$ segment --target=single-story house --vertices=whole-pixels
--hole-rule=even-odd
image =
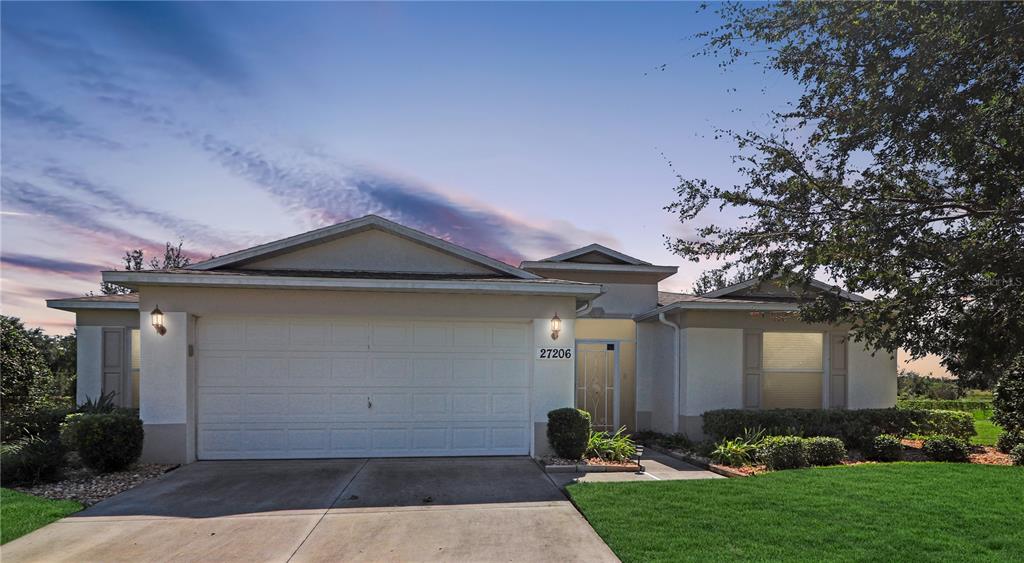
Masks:
[[[372,215],[207,260],[184,269],[102,272],[103,281],[131,288],[131,294],[48,300],[48,307],[75,312],[78,337],[78,402],[112,392],[120,405],[138,408],[145,427],[144,461],[177,463],[222,459],[480,455],[541,455],[547,452],[546,415],[552,409],[574,405],[590,412],[597,429],[647,429],[700,435],[702,412],[723,408],[860,408],[893,406],[896,395],[896,359],[847,341],[848,327],[804,324],[794,314],[800,294],[770,282],[746,282],[701,296],[659,292],[658,283],[676,272],[676,266],[657,266],[596,244],[516,267],[396,223]],[[821,284],[802,291],[832,291]]]

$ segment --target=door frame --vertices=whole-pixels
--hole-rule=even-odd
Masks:
[[[622,340],[610,339],[576,339],[577,356],[580,356],[579,349],[579,344],[610,344],[614,345],[614,366],[613,389],[615,397],[613,405],[613,425],[612,433],[621,427],[620,416],[621,394],[621,374],[620,355]],[[579,371],[574,367],[574,396],[579,383]]]

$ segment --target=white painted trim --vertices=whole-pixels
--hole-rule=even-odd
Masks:
[[[636,273],[655,273],[671,275],[677,273],[678,267],[673,266],[637,265],[608,264],[569,262],[526,261],[521,263],[520,267],[526,270],[553,270],[576,271],[613,272]]]
[[[728,310],[751,311],[799,311],[799,305],[785,302],[773,303],[756,303],[732,302],[727,299],[722,299],[720,303],[696,302],[678,302],[657,308],[634,317],[636,321],[644,321],[660,314],[682,309],[695,310]]]
[[[162,285],[239,288],[306,289],[353,291],[410,292],[545,295],[596,297],[604,291],[601,284],[544,282],[540,283],[515,280],[499,281],[485,281],[396,280],[248,275],[122,271],[108,271],[101,273],[105,282],[133,285]]]
[[[251,261],[270,255],[274,255],[314,244],[325,239],[331,239],[373,228],[413,241],[499,272],[508,274],[521,279],[537,279],[539,276],[463,247],[374,215],[366,216],[235,252],[189,266],[188,269],[199,270],[209,270]]]
[[[701,297],[712,298],[718,298],[752,286],[762,281],[760,278],[752,278],[747,280],[716,290],[701,295]],[[869,301],[865,297],[845,291],[836,286],[811,278],[810,283],[811,286],[830,293],[839,288],[839,296],[854,302],[864,302]]]
[[[592,252],[597,252],[633,265],[651,265],[650,263],[625,254],[596,243],[579,248],[554,256],[542,259],[541,262],[560,262]]]
[[[93,310],[98,309],[134,310],[138,310],[139,306],[137,302],[115,302],[93,301],[80,301],[60,299],[52,299],[46,301],[48,308],[72,311],[87,309]]]

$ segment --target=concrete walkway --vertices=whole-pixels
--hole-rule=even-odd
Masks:
[[[0,556],[4,562],[43,561],[435,561],[617,561],[610,550],[541,469],[530,458],[391,459],[216,462],[199,462],[182,468],[2,546]]]
[[[577,482],[616,482],[703,479],[720,479],[725,477],[649,449],[645,451],[641,462],[645,469],[644,473],[624,472],[590,473],[555,473],[549,474],[555,484],[561,487]]]

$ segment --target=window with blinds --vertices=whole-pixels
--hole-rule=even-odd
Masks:
[[[778,408],[822,408],[823,352],[823,333],[765,332],[763,333],[762,350],[761,408],[769,409]]]

